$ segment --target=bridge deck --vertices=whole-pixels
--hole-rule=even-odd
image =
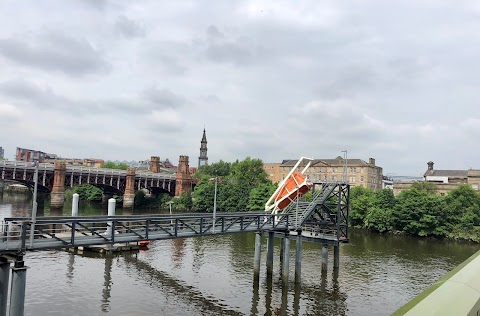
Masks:
[[[214,222],[212,214],[187,214],[171,216],[115,216],[69,217],[65,218],[59,217],[41,217],[36,220],[34,238],[30,245],[30,233],[32,226],[31,218],[6,218],[4,223],[3,236],[0,236],[0,253],[23,252],[29,250],[37,250],[123,243],[147,240],[156,240],[191,237],[218,234],[236,233],[263,230],[287,230],[286,224],[279,224],[274,222],[275,215],[260,213],[229,213],[217,215]]]
[[[0,237],[0,254],[60,248],[64,248],[134,242],[149,240],[159,240],[221,234],[271,230],[284,233],[292,229],[283,214],[253,213],[227,213],[217,214],[214,222],[212,213],[202,214],[163,215],[112,216],[70,217],[39,217],[36,221],[34,227],[33,242],[30,238],[32,227],[31,218],[4,218],[3,231]],[[306,231],[302,233],[306,240],[338,244],[339,240],[333,235],[327,235],[323,234],[315,236],[310,232]],[[283,220],[278,222],[278,216],[282,216]],[[291,231],[292,236],[297,232]]]

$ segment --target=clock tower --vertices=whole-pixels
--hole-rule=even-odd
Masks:
[[[206,132],[204,128],[203,135],[201,142],[200,153],[198,161],[198,167],[205,166],[203,165],[208,165],[207,146]]]

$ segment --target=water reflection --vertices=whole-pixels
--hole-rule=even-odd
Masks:
[[[279,266],[280,239],[275,240],[274,278],[266,277],[265,258],[266,243],[264,238],[260,278],[253,283],[253,265],[255,234],[251,233],[159,241],[153,244],[150,250],[136,254],[125,254],[106,257],[98,254],[86,254],[80,255],[62,252],[36,252],[27,254],[28,275],[27,290],[36,295],[27,296],[27,315],[46,314],[63,314],[67,309],[76,315],[96,315],[103,313],[118,315],[355,315],[383,315],[391,313],[442,275],[476,251],[479,245],[473,244],[413,238],[402,236],[387,236],[352,230],[350,244],[341,245],[340,271],[331,269],[326,272],[321,271],[321,245],[304,242],[303,247],[302,284],[295,284],[292,279],[286,288],[277,276]],[[30,214],[31,202],[29,198],[18,199],[4,195],[0,203],[0,216],[10,217],[14,214]],[[98,215],[106,212],[106,208],[92,204],[80,204],[79,215]],[[44,205],[45,215],[71,215],[70,206],[68,202],[63,210],[51,210],[47,201]],[[123,215],[139,214],[144,211],[127,209],[116,212]],[[291,247],[291,261],[294,257],[294,241]],[[292,263],[290,276],[295,272]],[[55,279],[50,276],[58,271],[65,271],[55,274]],[[69,295],[75,290],[75,298]],[[88,307],[81,302],[90,302]]]
[[[108,312],[110,309],[111,287],[112,287],[111,272],[112,274],[112,261],[113,256],[111,255],[106,255],[105,258],[104,279],[104,283],[102,292],[101,311],[104,312]]]
[[[69,253],[68,260],[67,271],[66,275],[67,279],[67,281],[70,285],[73,282],[74,274],[73,275],[74,270],[75,258],[75,254],[73,253]]]
[[[198,309],[198,314],[213,315],[242,315],[242,314],[230,309],[222,304],[217,300],[207,298],[198,290],[191,286],[185,284],[181,281],[174,278],[163,272],[156,269],[148,263],[138,259],[134,255],[124,254],[122,256],[128,269],[135,269],[144,280],[146,285],[147,285],[163,292],[167,295],[174,293],[175,300],[179,299],[185,301],[188,305],[193,305]]]
[[[182,264],[183,258],[185,254],[185,239],[183,238],[178,238],[176,239],[172,239],[171,242],[173,250],[172,252],[173,254],[172,258],[174,262],[174,267],[177,268]]]

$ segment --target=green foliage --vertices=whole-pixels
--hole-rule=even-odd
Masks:
[[[195,188],[194,195],[194,208],[197,210],[211,212],[213,211],[215,184],[214,178],[217,177],[217,211],[222,212],[234,212],[257,209],[260,207],[261,201],[265,200],[264,204],[268,197],[264,198],[269,190],[267,185],[271,185],[267,175],[263,169],[263,164],[261,160],[248,158],[242,161],[237,161],[231,164],[221,161],[208,166],[202,166],[195,175],[199,180]],[[254,193],[251,192],[256,189]]]
[[[112,169],[116,169],[127,170],[129,166],[127,164],[123,163],[119,163],[117,164],[111,161],[107,161],[100,166],[102,168]]]
[[[187,191],[182,193],[180,197],[174,199],[174,204],[171,206],[173,206],[175,210],[188,211],[190,211],[193,207],[192,193],[191,191]]]
[[[254,188],[250,191],[250,194],[247,206],[247,211],[263,211],[265,208],[265,204],[272,194],[275,192],[276,188],[273,184],[269,183],[263,183],[258,186]]]
[[[429,195],[435,194],[436,193],[436,189],[434,183],[429,182],[417,181],[412,184],[411,189],[415,189],[419,191],[423,192]]]
[[[350,208],[349,217],[350,225],[357,227],[364,227],[364,221],[369,209],[373,204],[373,200],[374,194],[371,190],[361,187],[353,187],[350,191]]]
[[[391,217],[392,209],[382,209],[376,206],[369,209],[365,217],[364,224],[365,228],[377,231],[382,233],[388,231],[392,229]]]
[[[231,163],[225,162],[221,160],[219,162],[208,165],[200,166],[197,170],[194,177],[201,178],[205,175],[212,177],[213,176],[224,177],[229,175],[231,166]]]
[[[80,200],[89,201],[101,201],[102,199],[102,190],[92,185],[88,184],[82,184],[84,185],[79,185],[73,188],[66,190],[65,195],[67,199],[72,199],[73,194],[75,193],[79,194],[79,198]]]
[[[445,197],[435,195],[435,187],[430,183],[417,182],[413,184],[411,188],[403,191],[395,198],[391,190],[384,190],[376,192],[356,187],[351,190],[350,224],[381,232],[396,231],[418,236],[429,236],[465,239],[480,242],[480,195],[467,184],[461,185],[452,191]]]
[[[161,193],[156,195],[147,195],[144,190],[140,190],[136,192],[135,193],[134,206],[138,208],[157,208],[166,210],[168,207],[167,202],[171,200],[172,199],[169,195],[165,193]]]

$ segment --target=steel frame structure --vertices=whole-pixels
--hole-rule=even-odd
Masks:
[[[214,222],[212,214],[188,214],[169,216],[165,215],[145,216],[109,216],[71,217],[40,217],[36,219],[34,237],[32,245],[28,242],[30,240],[31,218],[5,218],[0,239],[0,254],[24,253],[29,250],[39,250],[61,248],[69,248],[87,246],[134,242],[149,240],[156,240],[182,238],[219,234],[236,233],[266,230],[286,230],[285,224],[273,219],[279,215],[260,213],[218,213]]]
[[[65,188],[70,188],[82,184],[90,184],[99,187],[103,191],[111,193],[124,193],[126,182],[126,171],[123,170],[74,166],[67,165],[65,173]],[[154,173],[147,171],[137,171],[135,175],[135,189],[138,190],[145,188],[151,190],[160,190],[174,195],[175,191],[176,176],[172,174],[158,173]],[[12,180],[26,185],[32,187],[34,183],[35,163],[28,162],[8,161],[0,161],[0,180]],[[39,165],[38,184],[39,190],[45,192],[50,192],[54,184],[54,164],[40,163]]]

